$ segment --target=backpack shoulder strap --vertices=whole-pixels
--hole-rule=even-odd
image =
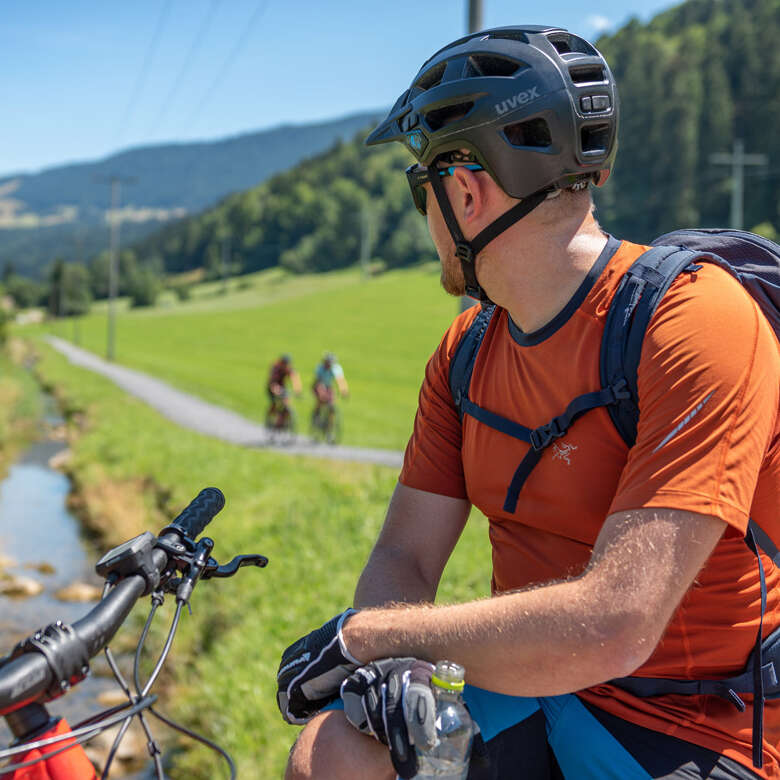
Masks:
[[[456,407],[461,420],[463,416],[463,401],[467,398],[475,361],[485,335],[496,309],[495,303],[484,306],[462,337],[451,360],[449,374],[449,386]]]
[[[637,373],[646,329],[661,299],[677,276],[684,270],[697,270],[696,259],[710,259],[709,255],[673,246],[658,246],[650,249],[637,258],[621,280],[608,312],[600,352],[600,374],[602,386],[615,386],[624,380],[631,396],[607,407],[615,427],[630,448],[635,442],[638,411]]]

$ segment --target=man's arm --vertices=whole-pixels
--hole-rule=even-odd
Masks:
[[[432,661],[445,658],[464,664],[470,684],[511,695],[536,696],[567,693],[634,672],[651,655],[672,615],[722,535],[727,524],[717,518],[685,511],[653,508],[612,514],[606,521],[596,543],[590,565],[583,574],[575,578],[485,600],[449,606],[417,606],[361,611],[344,624],[344,641],[354,656],[364,662],[388,656],[413,656]]]
[[[341,397],[349,397],[349,388],[346,380],[343,375],[337,376],[335,378]]]
[[[382,530],[357,585],[354,602],[355,608],[379,606],[395,602],[433,602],[444,567],[465,525],[470,509],[470,502],[411,488],[398,483],[393,494]]]
[[[297,395],[300,395],[302,391],[302,384],[301,380],[300,375],[297,371],[293,370],[290,374],[291,385],[294,393]]]

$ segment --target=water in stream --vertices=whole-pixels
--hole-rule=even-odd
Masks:
[[[50,458],[65,448],[63,442],[47,439],[35,444],[11,467],[7,476],[0,484],[0,560],[8,559],[0,568],[11,575],[34,580],[44,587],[40,594],[24,598],[11,598],[0,594],[0,656],[6,654],[17,641],[58,619],[71,623],[84,616],[93,605],[58,600],[55,595],[61,588],[74,582],[90,583],[101,588],[103,583],[94,572],[94,563],[99,556],[98,551],[82,537],[78,521],[67,509],[66,501],[70,488],[69,479],[49,466]],[[70,693],[47,706],[53,715],[64,715],[72,725],[104,708],[96,700],[100,693],[117,687],[113,680],[102,676],[91,675]],[[122,775],[118,764],[111,772],[111,777],[127,780],[142,780],[151,776],[147,773]],[[0,718],[0,746],[6,747],[13,738],[4,721]],[[50,414],[47,420],[50,426],[58,421]]]

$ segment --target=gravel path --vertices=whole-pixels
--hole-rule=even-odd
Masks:
[[[401,468],[402,452],[317,443],[306,437],[299,435],[282,439],[269,433],[263,425],[179,390],[160,380],[138,371],[103,360],[92,353],[54,336],[47,338],[49,344],[65,356],[71,363],[107,377],[124,390],[147,403],[169,419],[184,427],[242,446],[273,448],[276,452],[374,464],[397,468]]]

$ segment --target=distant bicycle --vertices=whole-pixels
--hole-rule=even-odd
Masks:
[[[265,426],[273,438],[293,438],[297,429],[297,416],[290,404],[286,402],[284,397],[277,397],[271,403],[266,414],[265,422]]]
[[[265,425],[273,439],[284,438],[293,438],[296,430],[296,417],[290,402],[290,394],[287,386],[289,382],[296,396],[300,396],[302,387],[299,374],[293,367],[292,355],[285,353],[276,361],[271,366],[267,383],[267,392],[269,399],[269,405],[265,419]]]
[[[341,437],[341,416],[339,408],[336,406],[334,388],[338,388],[339,395],[343,398],[349,397],[349,388],[342,368],[338,363],[336,355],[331,352],[325,352],[321,362],[315,367],[315,377],[312,389],[315,399],[315,406],[311,418],[311,432],[314,439],[323,439],[329,444],[337,443]]]
[[[329,444],[337,444],[341,439],[342,428],[341,419],[341,412],[339,407],[334,403],[316,406],[312,413],[311,420],[311,434],[313,439],[318,440],[323,440]]]

